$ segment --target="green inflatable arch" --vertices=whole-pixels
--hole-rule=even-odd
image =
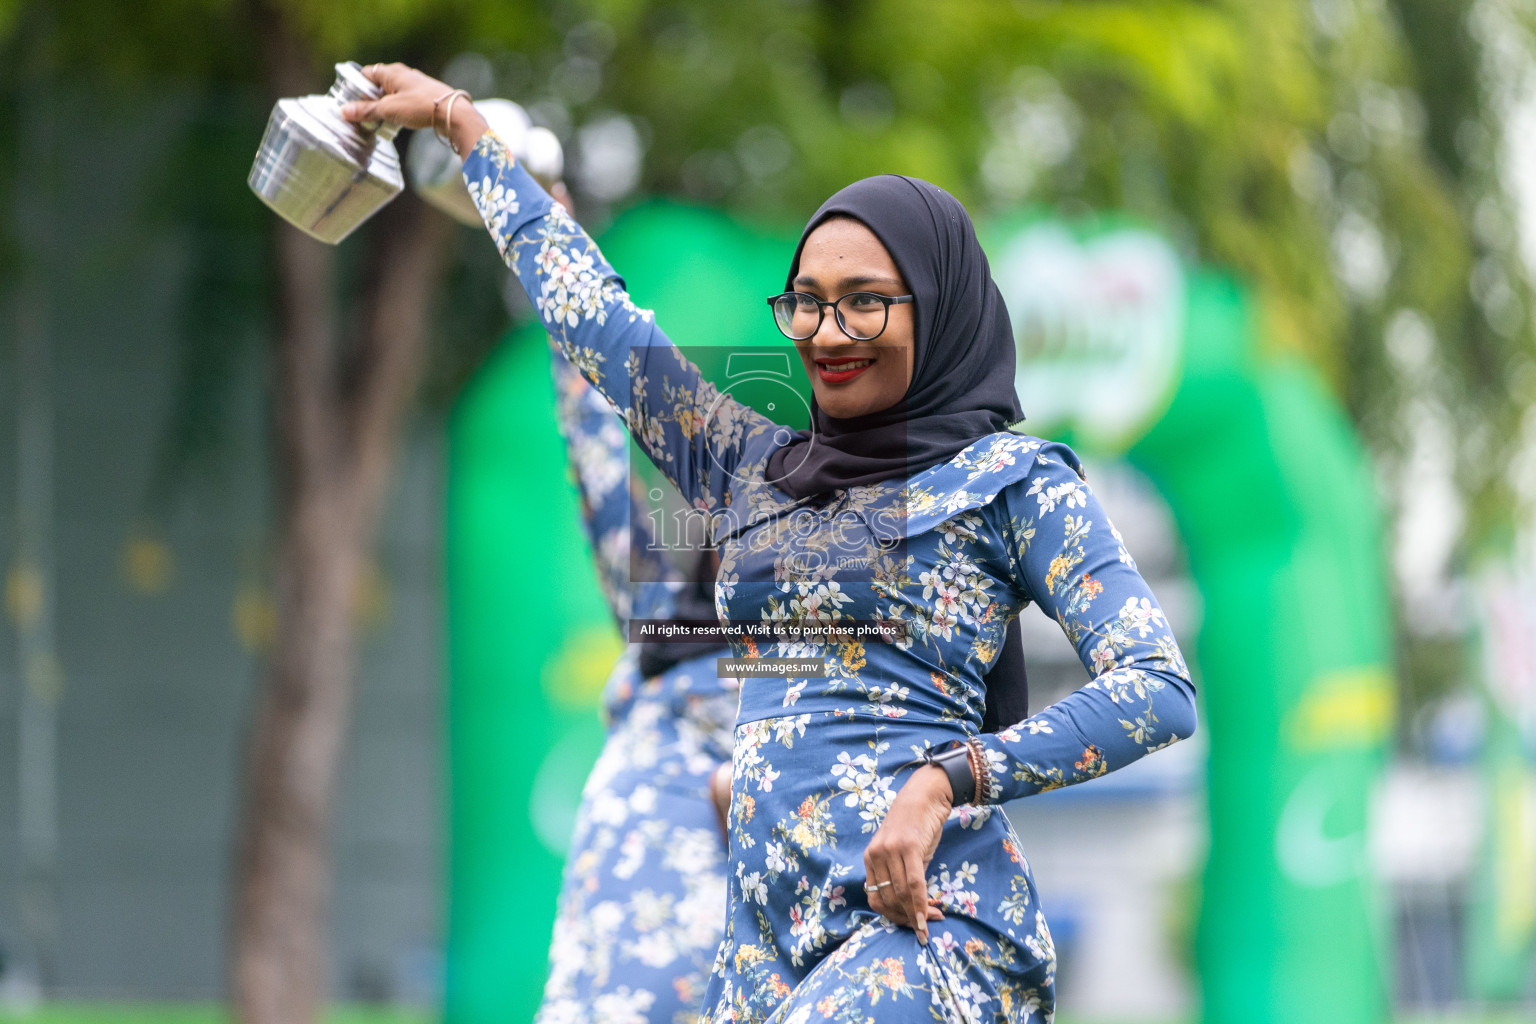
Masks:
[[[1252,350],[1253,316],[1240,290],[1228,279],[1201,275],[1191,280],[1185,371],[1168,413],[1130,450],[1130,458],[1158,484],[1175,513],[1205,610],[1196,656],[1209,744],[1208,793],[1211,835],[1197,945],[1206,1020],[1214,1022],[1375,1022],[1387,1019],[1390,1002],[1385,912],[1370,884],[1366,832],[1369,789],[1381,769],[1394,712],[1386,600],[1372,474],[1350,426],[1307,367],[1282,360],[1260,360]]]
[[[1380,534],[1370,468],[1348,423],[1309,367],[1261,352],[1252,304],[1236,281],[1217,272],[1182,269],[1175,281],[1180,298],[1165,386],[1137,423],[1120,417],[1107,434],[1064,414],[1053,424],[1032,416],[1029,429],[1128,459],[1156,483],[1176,516],[1205,612],[1193,655],[1209,746],[1210,845],[1197,938],[1204,1020],[1221,1024],[1375,1024],[1388,1018],[1390,976],[1385,914],[1371,886],[1366,844],[1367,804],[1394,717]],[[555,429],[545,345],[535,325],[512,335],[463,396],[451,423],[448,499],[450,834],[446,1001],[447,1024],[489,1024],[530,1019],[542,991],[563,848],[582,781],[601,742],[596,697],[619,643],[595,585]],[[781,345],[761,302],[781,281],[795,235],[741,226],[714,212],[656,201],[627,212],[603,237],[603,250],[680,346]],[[1074,334],[1056,327],[1067,346],[1023,347],[1024,375],[1072,369]],[[995,267],[1008,271],[1007,247],[1041,223],[1021,222],[986,232]],[[1081,243],[1100,241],[1111,228],[1072,232]]]

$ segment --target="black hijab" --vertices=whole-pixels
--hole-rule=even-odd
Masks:
[[[966,211],[954,197],[926,181],[890,174],[860,180],[839,191],[816,212],[802,234],[787,277],[786,289],[792,289],[805,239],[822,223],[835,216],[849,216],[865,224],[888,249],[915,299],[916,327],[913,377],[903,400],[887,409],[847,420],[827,416],[811,399],[812,430],[802,431],[769,458],[768,477],[795,498],[911,474],[948,460],[975,441],[1023,418],[1014,384],[1016,356],[1010,320]]]
[[[974,442],[1024,418],[1015,390],[1016,352],[1011,323],[968,214],[957,199],[931,183],[903,175],[885,174],[853,182],[825,202],[805,227],[786,278],[786,290],[793,289],[805,240],[830,217],[849,216],[869,227],[891,255],[913,296],[916,321],[912,380],[902,401],[887,409],[847,420],[828,416],[811,400],[811,430],[801,431],[769,457],[767,477],[796,499],[837,489],[909,475],[947,461]],[[982,730],[995,731],[1028,717],[1027,679],[1018,619],[1011,621],[997,659],[986,677],[987,696]]]

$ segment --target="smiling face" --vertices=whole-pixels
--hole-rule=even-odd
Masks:
[[[819,407],[828,415],[841,420],[878,412],[894,405],[906,395],[912,376],[915,348],[915,316],[913,303],[891,305],[885,330],[871,341],[856,341],[841,331],[832,308],[827,308],[817,334],[796,344]],[[815,228],[803,245],[793,289],[830,302],[850,292],[860,291],[898,297],[910,293],[890,253],[866,225],[848,217],[833,217]]]

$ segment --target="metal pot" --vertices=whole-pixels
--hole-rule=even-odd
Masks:
[[[341,106],[354,101],[379,99],[384,92],[363,75],[359,65],[351,61],[335,64],[337,79],[328,93],[280,100],[274,108],[247,182],[259,198],[286,220],[318,240],[337,244],[400,192],[403,186],[399,157],[392,140],[398,128],[382,121],[354,124],[341,118]]]

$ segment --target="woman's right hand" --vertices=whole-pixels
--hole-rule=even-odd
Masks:
[[[364,75],[384,90],[384,96],[375,101],[355,101],[342,107],[342,117],[351,122],[386,121],[404,128],[438,130],[445,127],[441,123],[434,125],[434,116],[441,122],[451,112],[451,124],[446,126],[456,151],[465,155],[486,129],[486,122],[468,99],[461,95],[450,111],[434,110],[434,103],[453,90],[444,83],[402,63],[368,65],[362,69]],[[439,106],[447,106],[445,99]]]
[[[919,767],[899,790],[865,851],[866,885],[870,907],[895,924],[915,929],[920,942],[929,942],[928,923],[944,920],[937,897],[929,898],[926,880],[927,868],[937,848],[954,799],[950,782],[943,768],[932,764]]]

